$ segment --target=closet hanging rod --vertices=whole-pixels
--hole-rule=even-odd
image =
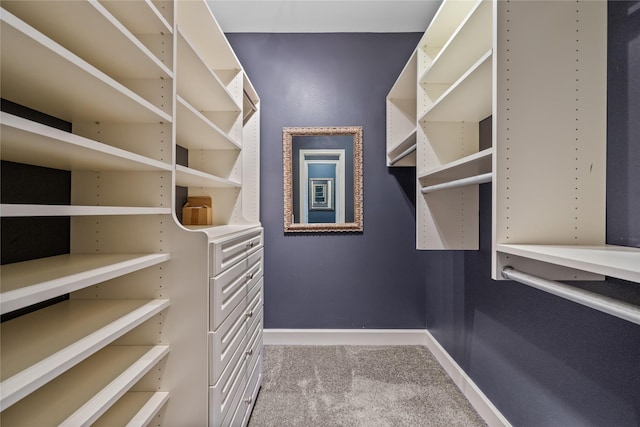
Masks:
[[[413,144],[413,145],[394,158],[389,161],[389,166],[392,166],[400,160],[407,156],[416,150],[417,144]]]
[[[621,301],[589,291],[551,280],[545,279],[526,273],[516,270],[508,266],[501,271],[504,278],[513,280],[580,304],[631,322],[636,324],[640,324],[640,306]]]
[[[492,181],[492,172],[488,172],[488,173],[461,179],[434,185],[422,187],[421,192],[424,194],[435,191],[441,190],[474,184],[480,184],[490,182]]]

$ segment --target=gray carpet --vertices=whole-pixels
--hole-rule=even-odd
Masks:
[[[424,347],[412,346],[265,346],[263,385],[259,394],[249,423],[249,427],[270,426],[323,426],[359,426],[363,427],[406,426],[484,426],[485,424],[431,354]]]

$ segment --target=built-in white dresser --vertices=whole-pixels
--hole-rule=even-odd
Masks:
[[[262,375],[263,283],[263,228],[258,227],[245,231],[210,240],[209,296],[210,300],[209,337],[210,359],[209,378],[210,418],[216,426],[238,426],[247,424],[261,383]]]

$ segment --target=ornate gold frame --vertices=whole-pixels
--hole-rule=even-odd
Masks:
[[[283,134],[284,208],[284,232],[363,232],[363,198],[362,175],[362,126],[344,126],[342,127],[283,127]],[[307,224],[293,223],[293,195],[292,150],[292,136],[303,135],[309,136],[318,135],[352,135],[354,144],[354,168],[354,222],[345,223],[317,224]]]

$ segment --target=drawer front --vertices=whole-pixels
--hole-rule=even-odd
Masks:
[[[262,359],[260,356],[254,365],[248,365],[253,368],[248,371],[250,374],[248,383],[245,390],[243,399],[240,403],[239,413],[244,409],[244,416],[239,424],[232,424],[230,425],[247,426],[251,412],[255,404],[258,392],[262,382]]]
[[[262,309],[263,305],[263,278],[260,278],[258,284],[249,290],[248,297],[248,304],[246,312],[246,315],[248,319],[248,323],[251,324],[254,316]]]
[[[231,314],[216,331],[209,333],[209,384],[212,385],[216,383],[222,372],[229,363],[234,354],[238,348],[244,349],[243,343],[246,335],[247,321],[247,311],[246,300],[239,303]]]
[[[214,241],[210,244],[210,277],[216,276],[234,264],[238,262],[257,250],[263,245],[263,237],[262,228],[256,228],[244,233],[233,235],[227,238]]]
[[[259,388],[262,382],[262,366],[261,361],[248,366],[252,368],[247,371],[248,379],[246,386],[241,394],[242,398],[234,409],[235,410],[233,414],[229,413],[224,421],[224,426],[239,427],[243,427],[247,425],[256,399]]]
[[[240,348],[236,350],[237,357],[233,357],[233,362],[225,370],[217,384],[209,387],[209,426],[226,426],[229,424],[225,420],[230,418],[234,414],[239,403],[243,396],[243,392],[246,387],[246,368],[247,370],[244,348]]]
[[[236,307],[246,296],[248,288],[253,286],[262,277],[263,271],[263,249],[261,248],[250,255],[246,261],[239,262],[221,274],[215,277],[210,279],[210,330],[214,332]]]

